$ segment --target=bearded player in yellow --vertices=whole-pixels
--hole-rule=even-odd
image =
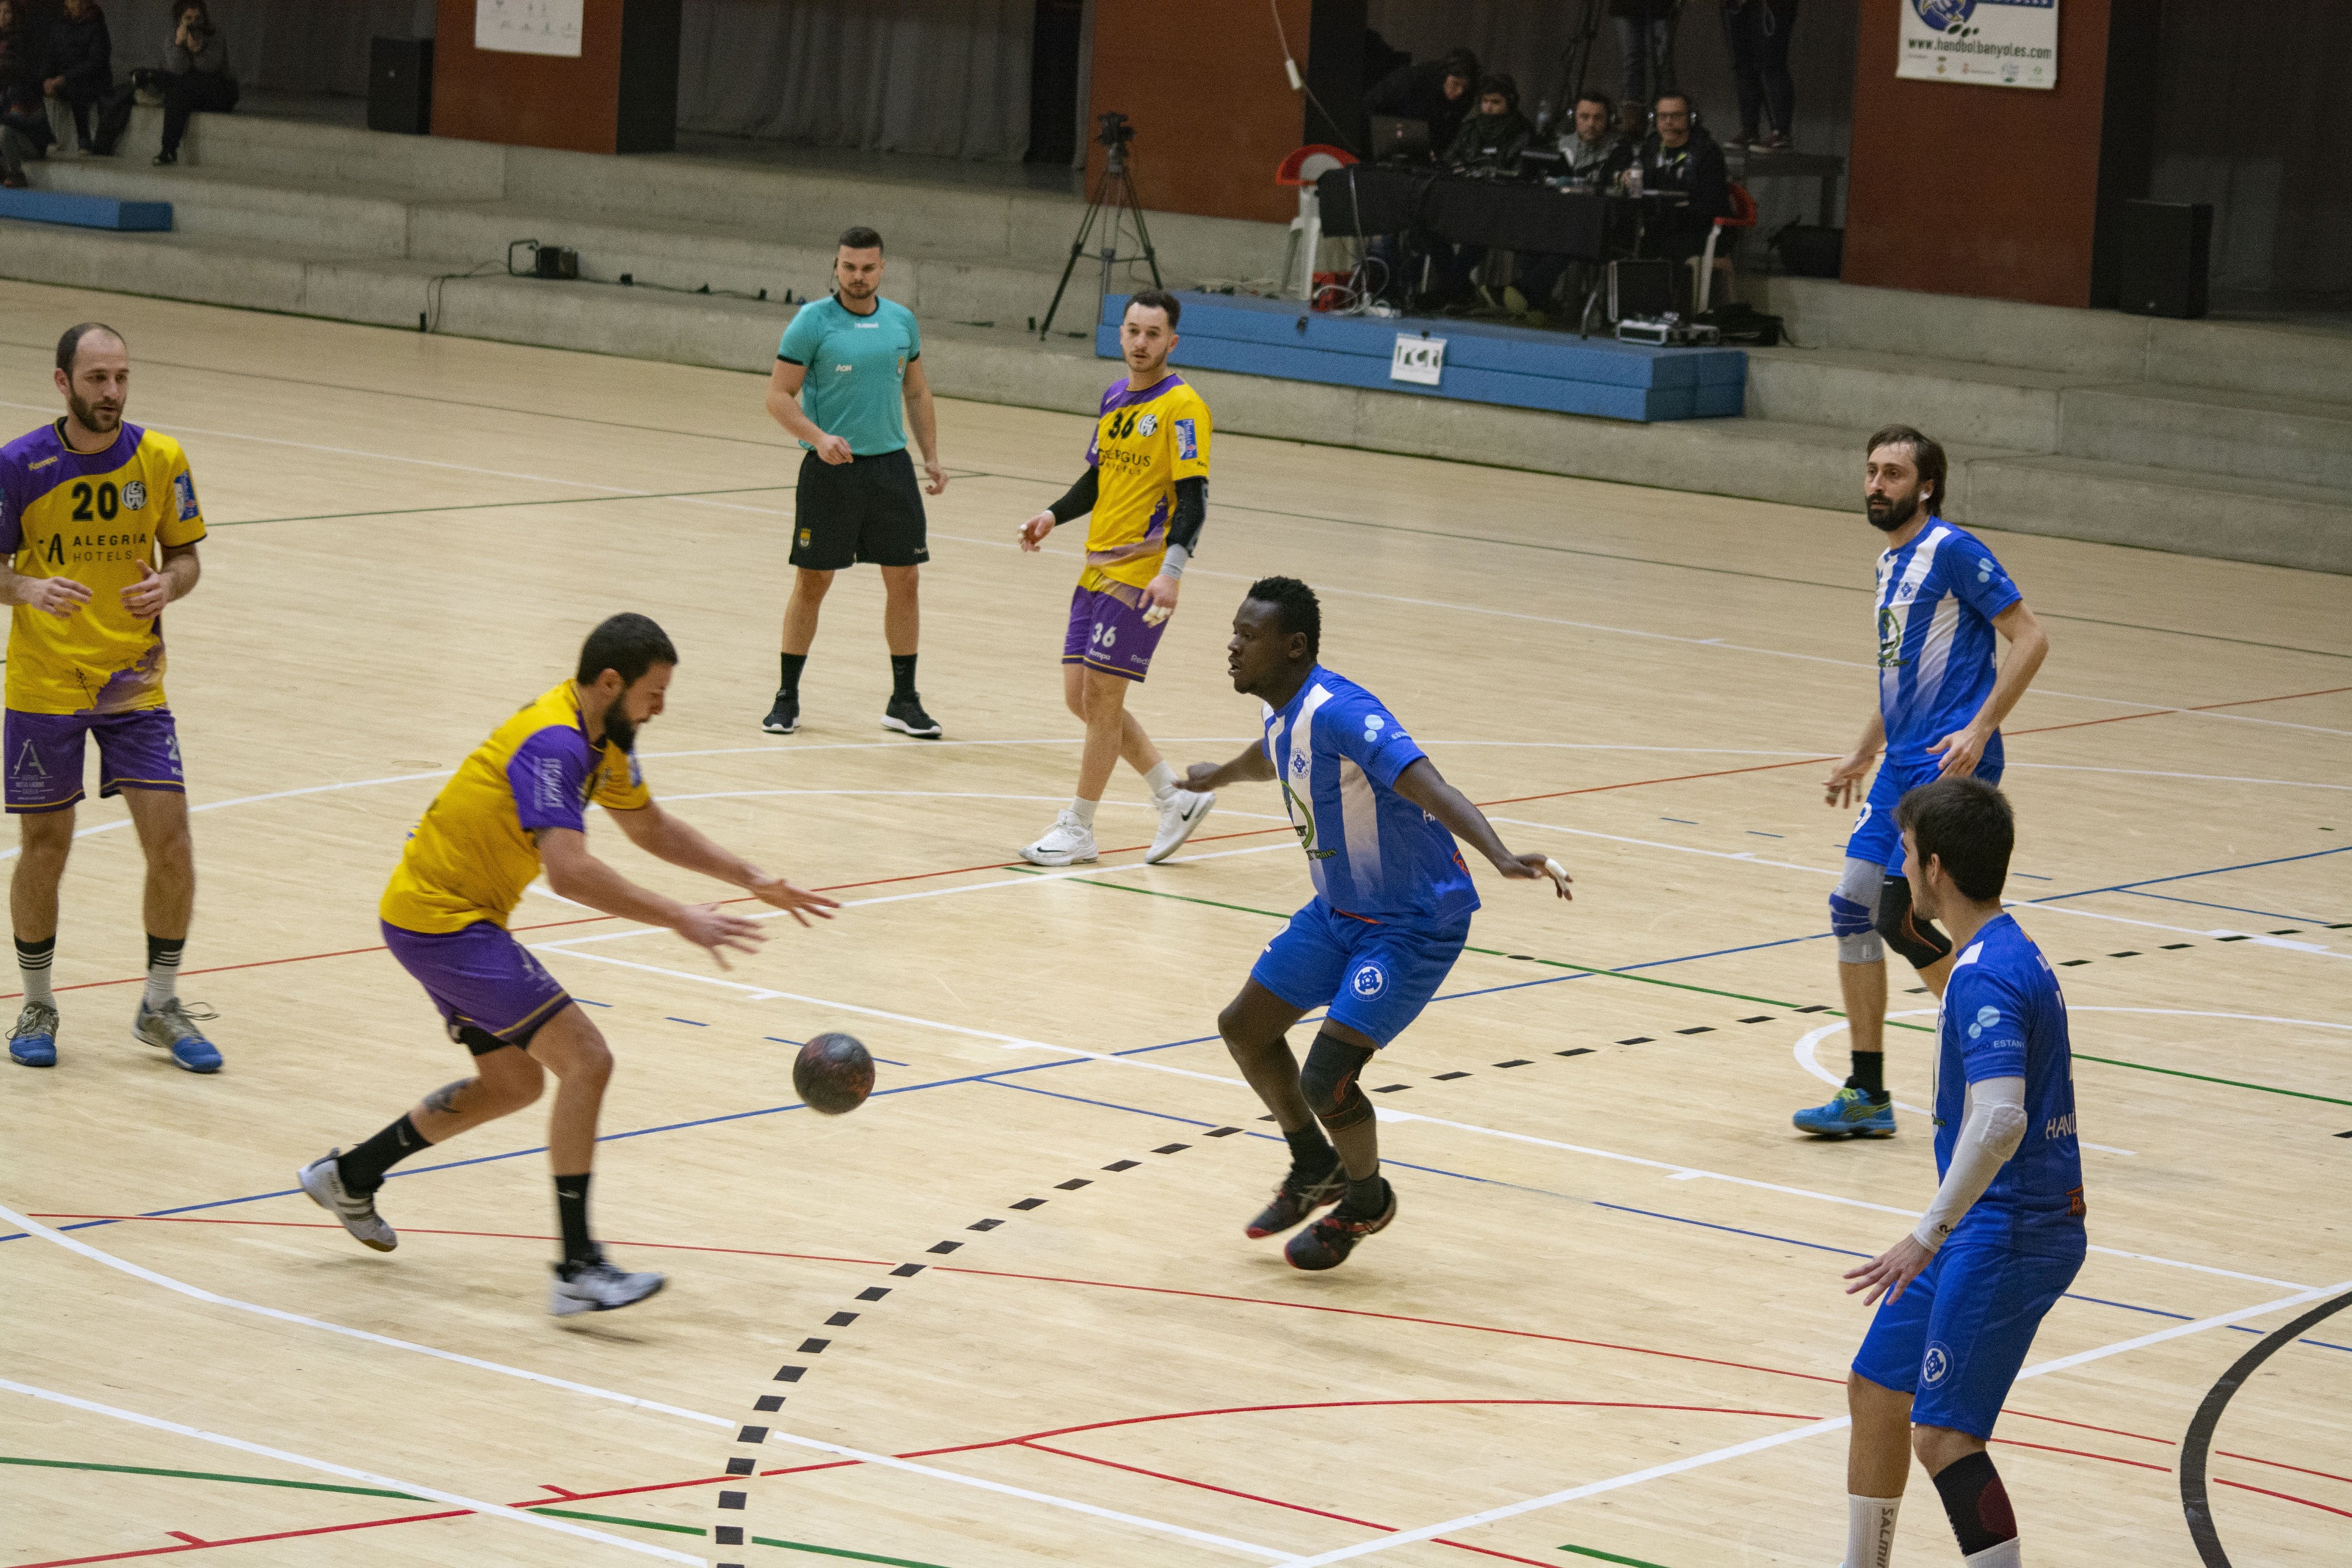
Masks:
[[[176,979],[193,909],[194,877],[181,753],[165,695],[162,611],[198,583],[197,543],[206,532],[184,452],[172,438],[122,421],[130,373],[126,343],[112,329],[89,321],[68,329],[57,345],[55,382],[67,405],[64,416],[0,448],[0,602],[13,605],[5,675],[5,811],[20,819],[22,852],[10,887],[14,935],[25,994],[8,1052],[18,1066],[53,1067],[59,1017],[51,984],[61,877],[71,846],[89,740],[98,742],[100,797],[121,795],[148,862],[143,903],[149,966],[131,1032],[189,1072],[217,1072],[223,1060],[176,996]]]
[[[453,1039],[472,1053],[476,1076],[446,1085],[350,1152],[331,1151],[298,1173],[299,1186],[368,1248],[389,1253],[399,1241],[373,1202],[393,1163],[535,1101],[550,1071],[559,1080],[547,1138],[563,1250],[550,1293],[550,1311],[560,1316],[626,1307],[659,1290],[663,1275],[624,1271],[605,1259],[588,1226],[588,1194],[599,1110],[613,1059],[600,1031],[506,927],[513,909],[542,868],[554,893],[611,915],[673,930],[725,963],[724,950],[754,951],[764,937],[751,920],[709,904],[689,906],[635,885],[587,850],[585,806],[601,804],[635,845],[659,859],[733,885],[806,924],[805,913],[829,919],[835,901],[770,876],[656,805],[639,774],[634,746],[642,726],[661,713],[678,656],[662,628],[643,615],[617,614],[585,639],[575,673],[522,708],[468,756],[415,828],[380,904],[380,928],[391,954],[425,988]]]
[[[1087,726],[1076,794],[1046,834],[1018,852],[1034,865],[1062,866],[1097,859],[1094,816],[1116,763],[1122,757],[1143,776],[1160,809],[1160,825],[1144,859],[1154,864],[1174,853],[1209,815],[1214,794],[1182,789],[1139,721],[1125,709],[1127,688],[1143,680],[1167,620],[1177,607],[1181,578],[1204,521],[1211,439],[1211,414],[1199,394],[1166,368],[1181,308],[1174,295],[1153,288],[1131,295],[1121,319],[1121,346],[1129,374],[1104,395],[1084,474],[1064,497],[1021,526],[1022,549],[1034,552],[1055,525],[1090,512],[1085,566],[1073,598],[1063,653],[1066,703]]]

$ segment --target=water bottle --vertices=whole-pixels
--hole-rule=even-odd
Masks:
[[[1550,102],[1548,98],[1539,101],[1534,122],[1535,136],[1539,139],[1544,135],[1549,127],[1553,113]]]

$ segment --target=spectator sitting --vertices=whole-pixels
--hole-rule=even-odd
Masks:
[[[31,30],[18,16],[16,0],[0,0],[0,188],[25,188],[24,163],[42,156],[54,136],[42,106],[41,79],[32,46]]]
[[[1654,107],[1657,129],[1643,144],[1636,158],[1644,193],[1678,192],[1687,195],[1687,205],[1657,213],[1649,225],[1644,247],[1654,254],[1678,261],[1700,254],[1714,217],[1730,216],[1733,210],[1724,153],[1706,129],[1696,124],[1689,99],[1681,93],[1662,94]]]
[[[224,35],[214,26],[205,0],[181,0],[175,8],[175,27],[167,55],[169,68],[163,84],[165,113],[160,153],[152,162],[160,165],[176,164],[180,146],[194,111],[227,112],[236,109],[240,86],[229,68]]]
[[[1480,69],[1475,57],[1466,49],[1455,49],[1441,58],[1403,66],[1387,75],[1366,93],[1363,106],[1367,113],[1419,120],[1427,123],[1432,155],[1443,153],[1451,144],[1471,109],[1471,93]]]
[[[1567,163],[1568,175],[1593,186],[1607,186],[1633,161],[1634,145],[1612,128],[1613,109],[1608,99],[1598,91],[1587,91],[1575,102],[1572,127],[1559,135],[1558,145]]]
[[[106,20],[95,0],[65,0],[63,16],[52,24],[47,39],[40,73],[42,95],[68,106],[75,122],[77,145],[86,152],[92,148],[91,110],[109,92],[113,85],[110,36]]]
[[[1518,93],[1513,77],[1498,73],[1486,76],[1478,84],[1477,112],[1465,121],[1444,153],[1444,163],[1457,173],[1488,175],[1515,174],[1520,154],[1533,139],[1533,127],[1518,110]]]

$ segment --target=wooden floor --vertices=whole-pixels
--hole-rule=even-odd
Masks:
[[[132,1042],[140,858],[116,802],[85,806],[56,965],[65,1019],[55,1071],[0,1068],[0,1205],[55,1228],[0,1239],[0,1562],[551,1565],[626,1560],[994,1565],[1324,1562],[1830,1565],[1843,1542],[1843,1372],[1868,1319],[1837,1277],[1906,1232],[1935,1185],[1924,1097],[1928,999],[1898,994],[1889,1060],[1904,1131],[1891,1143],[1818,1145],[1788,1124],[1844,1067],[1825,906],[1847,824],[1818,786],[1872,702],[1871,531],[1857,516],[1223,437],[1207,542],[1137,710],[1179,763],[1231,754],[1256,721],[1223,674],[1224,623],[1250,577],[1291,572],[1324,594],[1327,662],[1380,693],[1516,846],[1558,855],[1579,878],[1572,907],[1477,870],[1487,905],[1443,996],[1372,1069],[1402,1216],[1335,1274],[1302,1276],[1240,1233],[1285,1160],[1214,1036],[1214,1016],[1308,883],[1269,787],[1235,788],[1180,861],[1139,866],[1153,818],[1131,773],[1104,806],[1100,868],[1049,878],[1008,864],[1071,790],[1078,748],[1055,669],[1076,543],[1024,557],[1013,530],[1079,471],[1083,420],[992,405],[942,405],[951,489],[932,504],[921,689],[948,741],[887,736],[876,577],[844,574],[804,681],[804,731],[765,737],[797,456],[761,413],[759,344],[735,374],[0,284],[0,412],[14,431],[52,416],[48,345],[75,319],[110,320],[133,350],[132,416],[185,442],[212,525],[202,589],[169,619],[202,881],[185,994],[219,1010],[220,1076],[190,1078]],[[2019,535],[1992,538],[2054,643],[2009,733],[2021,922],[2068,969],[2094,1254],[2042,1331],[1994,1447],[2037,1564],[2194,1565],[2176,1469],[2193,1412],[2235,1360],[2352,1277],[2352,582]],[[672,1273],[666,1294],[628,1313],[559,1324],[543,1310],[552,1212],[535,1113],[476,1131],[404,1167],[382,1195],[400,1251],[364,1253],[291,1187],[294,1170],[463,1069],[420,992],[378,945],[373,908],[408,826],[469,747],[568,669],[585,628],[624,607],[659,618],[684,660],[641,750],[654,791],[721,839],[851,905],[722,974],[681,942],[533,895],[515,920],[617,1048],[596,1191],[599,1227],[623,1263]],[[2352,1561],[2352,1314],[2281,1346],[2229,1405],[2210,1449],[2212,1515],[2239,1564]],[[848,1028],[885,1058],[878,1098],[837,1121],[793,1107],[792,1042]],[[1957,1560],[1933,1488],[1914,1478],[1902,1559]],[[597,850],[667,891],[702,891],[596,825]]]

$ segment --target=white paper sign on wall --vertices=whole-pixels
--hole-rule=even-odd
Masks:
[[[581,58],[584,0],[478,0],[474,43],[476,49],[572,58]]]
[[[1897,74],[1900,78],[2042,89],[2054,89],[2057,79],[2058,0],[1898,0],[1900,16]]]
[[[1399,333],[1395,341],[1390,374],[1390,380],[1435,386],[1441,384],[1446,340]]]

